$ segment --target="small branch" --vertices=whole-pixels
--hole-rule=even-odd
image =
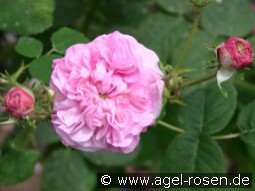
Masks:
[[[176,132],[183,133],[185,132],[185,130],[180,128],[167,123],[161,120],[158,120],[157,123],[164,127],[165,127],[171,130]],[[232,134],[222,135],[212,136],[213,139],[218,140],[223,140],[236,138],[240,136],[240,133],[230,133]]]
[[[215,77],[216,77],[216,75],[217,71],[215,72],[214,72],[210,74],[194,80],[188,82],[183,84],[182,88],[185,88],[190,86],[195,85],[202,82],[212,79]]]
[[[233,134],[222,135],[216,136],[212,136],[213,139],[220,140],[231,139],[236,138],[240,136],[240,133],[231,133]]]
[[[180,67],[183,61],[186,56],[187,52],[189,49],[191,45],[197,31],[200,17],[201,15],[201,8],[194,7],[195,15],[191,31],[189,36],[186,42],[183,50],[179,58],[175,68],[176,68],[177,71]]]
[[[159,124],[160,124],[160,125],[172,130],[180,133],[184,133],[182,132],[186,131],[178,127],[176,127],[167,123],[163,121],[160,120],[156,122]]]
[[[182,133],[186,131],[185,130],[180,128],[167,123],[163,121],[159,120],[158,122],[157,120],[157,123],[164,127],[165,127],[176,132]],[[218,140],[223,140],[236,138],[240,136],[240,133],[230,133],[232,134],[222,135],[212,136],[213,139]]]
[[[26,65],[22,64],[16,73],[15,73],[11,76],[14,82],[15,81],[16,81],[24,71],[28,68],[29,68],[30,65],[28,64]]]
[[[47,52],[46,55],[49,55],[53,53],[54,51],[53,47],[52,49]]]

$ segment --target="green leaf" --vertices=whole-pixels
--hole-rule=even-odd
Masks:
[[[213,81],[200,88],[195,90],[191,92],[182,99],[187,104],[180,109],[179,116],[180,121],[183,127],[187,130],[198,132],[202,132],[208,134],[213,134],[223,129],[228,123],[232,117],[234,113],[236,107],[237,101],[237,95],[236,91],[231,83],[227,83],[223,84],[224,89],[228,92],[229,96],[228,98],[224,97],[219,90],[215,81]]]
[[[252,161],[252,157],[249,154],[248,146],[252,146],[250,144],[246,144],[241,141],[241,139],[230,139],[232,140],[225,141],[224,146],[225,156],[226,156],[230,159],[232,164],[234,164],[236,168],[232,170],[234,171],[232,172],[255,172],[255,164],[253,159]],[[255,150],[251,151],[254,152]],[[229,164],[229,160],[228,163],[226,164]],[[226,146],[225,144],[226,142]]]
[[[81,33],[75,30],[68,28],[65,27],[60,29],[54,33],[53,34],[51,38],[51,40],[53,47],[56,52],[64,54],[67,48],[71,46],[72,45],[79,43],[86,43],[90,41]]]
[[[20,121],[18,128],[19,126],[18,131],[14,139],[13,143],[12,143],[15,148],[20,149],[25,149],[27,145],[33,136],[35,131],[35,126],[30,124],[27,121],[23,120],[25,121]]]
[[[114,166],[122,166],[128,164],[129,164],[136,158],[139,153],[140,149],[140,147],[137,147],[134,151],[128,154],[116,153],[111,153],[103,151],[89,152],[82,152],[83,156],[91,162],[95,164],[95,165]]]
[[[55,0],[56,6],[54,13],[54,26],[57,27],[67,26],[76,27],[78,19],[83,17],[84,15],[83,5],[82,7],[83,1],[81,0],[69,1],[71,0]],[[89,2],[86,2],[86,6],[87,4]]]
[[[39,153],[38,152],[33,150],[29,150],[21,151],[22,150],[11,149],[0,160],[0,185],[14,185],[23,181],[27,179],[33,175],[34,173],[34,168],[35,164],[39,157]]]
[[[247,0],[241,0],[243,1],[237,0],[224,0],[220,3],[215,2],[211,4],[211,5],[204,8],[203,14],[201,18],[201,23],[205,30],[216,35],[239,36],[243,36],[251,32],[254,25],[250,24],[255,22],[253,11],[252,13],[250,2]],[[237,12],[237,8],[238,6],[238,10]]]
[[[183,14],[189,12],[193,11],[192,10],[192,7],[190,3],[187,2],[189,1],[178,0],[180,1],[172,0],[156,0],[157,4],[165,10],[171,13],[178,13]]]
[[[255,146],[255,100],[250,103],[243,109],[239,115],[237,124],[239,129],[241,132],[241,138],[243,141],[252,145]]]
[[[39,57],[41,55],[43,47],[42,43],[38,40],[34,38],[28,37],[21,37],[18,42],[18,43],[15,47],[15,49],[18,53],[22,55],[30,58]]]
[[[159,143],[158,138],[155,133],[155,130],[153,130],[157,127],[150,127],[147,131],[146,133],[141,134],[141,137],[139,145],[141,148],[138,155],[135,159],[135,163],[136,165],[144,167],[145,166],[151,167],[158,156],[159,154],[159,149],[158,151]],[[162,140],[161,137],[160,140]]]
[[[95,3],[94,7],[96,4],[99,10],[100,9],[101,13],[105,20],[106,24],[117,25],[115,24],[126,25],[133,25],[138,23],[149,13],[148,8],[149,10],[150,3],[146,0],[138,0],[140,1],[134,0],[110,0],[112,1],[106,0],[100,0],[99,2],[95,2]]]
[[[6,0],[0,0],[0,29],[4,31],[12,32],[21,35],[29,35],[39,33],[44,31],[51,26],[53,21],[54,1],[52,0],[42,0],[38,1],[30,0],[18,0],[14,1]]]
[[[173,16],[169,16],[165,14],[159,13],[155,13],[157,14],[152,14],[139,26],[139,30],[135,31],[134,34],[138,39],[142,43],[149,48],[153,49],[159,56],[163,63],[169,63],[173,55],[173,51],[176,50],[180,43],[183,43],[186,39],[189,33],[190,24],[183,19],[179,17]],[[182,51],[181,47],[179,51]]]
[[[33,77],[37,78],[38,79],[47,84],[49,84],[50,78],[52,71],[52,61],[55,59],[61,57],[58,55],[54,55],[54,54],[52,55],[46,55],[34,60],[30,63],[29,71]]]
[[[93,189],[95,185],[96,181],[96,177],[95,173],[88,169],[88,167],[80,155],[76,152],[69,149],[64,150],[59,150],[55,151],[52,155],[47,161],[42,175],[41,186],[42,191],[72,191],[70,190],[77,191],[89,191]]]
[[[246,144],[245,146],[247,151],[249,155],[252,159],[254,162],[255,160],[255,146],[254,146],[250,144]],[[242,148],[243,150],[243,147]]]
[[[42,121],[38,122],[35,135],[36,137],[37,142],[40,147],[45,147],[49,145],[50,144],[54,143],[59,142],[60,139],[59,138],[51,125],[51,122],[49,121]]]
[[[163,159],[162,168],[162,172],[169,173],[224,173],[226,170],[224,156],[221,149],[218,145],[217,142],[207,135],[196,135],[189,133],[184,133],[175,137],[167,149],[165,155]]]

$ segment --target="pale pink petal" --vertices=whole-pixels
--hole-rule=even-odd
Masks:
[[[110,34],[100,36],[88,44],[80,44],[74,45],[68,48],[64,57],[53,61],[53,72],[51,78],[50,87],[54,90],[56,94],[54,102],[54,113],[52,116],[52,123],[54,128],[60,137],[64,145],[69,146],[84,151],[92,151],[103,150],[111,152],[132,152],[138,144],[140,137],[140,133],[145,132],[149,126],[154,124],[161,111],[162,103],[162,92],[164,87],[164,83],[162,79],[162,73],[158,67],[159,59],[155,53],[142,45],[135,39],[128,35],[124,35],[117,31]]]

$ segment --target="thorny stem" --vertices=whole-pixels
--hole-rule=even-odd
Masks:
[[[217,73],[217,71],[216,71],[212,73],[197,79],[189,81],[189,82],[183,84],[182,87],[183,88],[189,87],[190,86],[195,85],[200,83],[211,79],[215,77]]]
[[[176,69],[177,71],[180,67],[191,45],[197,31],[200,17],[201,15],[201,8],[197,7],[194,7],[195,14],[193,23],[191,31],[188,38],[186,42],[183,50],[180,56],[176,65]]]
[[[157,123],[164,127],[165,127],[176,132],[183,133],[186,131],[180,128],[167,123],[161,120],[158,121],[157,122]],[[212,138],[216,140],[220,140],[231,139],[236,138],[240,136],[240,133],[233,133],[225,135],[212,136]]]

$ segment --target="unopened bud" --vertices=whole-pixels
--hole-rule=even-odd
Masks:
[[[251,44],[247,41],[241,38],[237,37],[231,37],[226,41],[218,46],[215,51],[218,62],[223,68],[228,69],[240,69],[248,66],[252,63],[253,57],[253,48]]]
[[[55,94],[55,93],[52,89],[47,87],[47,91],[50,96],[54,98]]]
[[[12,115],[18,117],[22,117],[26,116],[33,111],[35,100],[33,93],[29,89],[19,86],[12,88],[7,94],[5,97],[5,106],[7,111]]]

